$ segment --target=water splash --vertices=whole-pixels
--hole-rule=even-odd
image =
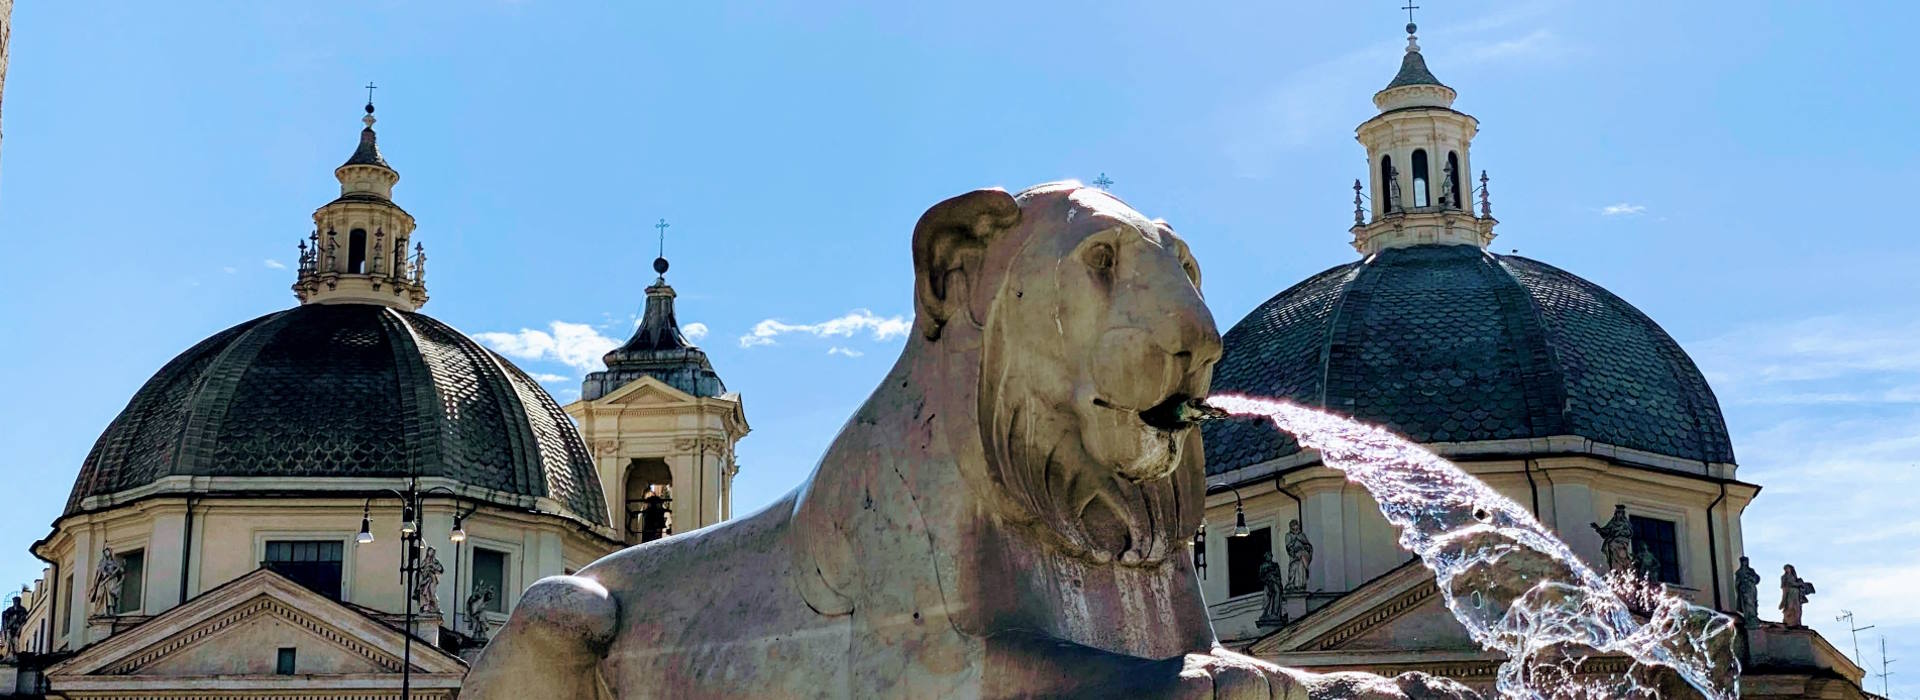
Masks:
[[[1385,430],[1285,402],[1221,395],[1206,399],[1207,405],[1233,414],[1266,417],[1306,447],[1320,451],[1323,463],[1370,491],[1387,520],[1400,529],[1400,543],[1433,571],[1447,607],[1483,647],[1506,654],[1495,687],[1506,698],[1658,698],[1655,669],[1668,669],[1710,700],[1737,699],[1739,666],[1734,653],[1736,633],[1730,618],[1635,580],[1600,575],[1584,563],[1526,509],[1442,458]],[[1597,653],[1625,655],[1634,662],[1624,673],[1602,674],[1583,664]]]

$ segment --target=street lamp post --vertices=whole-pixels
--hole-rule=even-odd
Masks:
[[[1231,537],[1245,537],[1250,534],[1245,517],[1241,495],[1234,486],[1227,484],[1208,485],[1203,496],[1203,509],[1204,507],[1204,496],[1223,489],[1232,491],[1235,497],[1235,522]],[[1195,536],[1194,549],[1195,568],[1201,577],[1205,578],[1206,558],[1205,540],[1206,522],[1203,515],[1201,525]]]
[[[457,499],[458,494],[443,485],[422,490],[418,486],[418,478],[409,479],[405,490],[384,489],[402,502],[402,512],[400,529],[404,553],[401,569],[404,600],[402,686],[402,700],[410,700],[411,650],[414,634],[412,626],[415,610],[414,606],[419,566],[419,552],[422,537],[421,518],[426,497],[439,492]],[[363,505],[363,521],[355,543],[362,545],[374,543],[375,538],[372,532],[371,505],[376,496],[368,498]],[[463,523],[465,517],[474,511],[469,510],[457,516],[449,539],[457,545],[466,539]],[[455,558],[458,567],[458,553],[456,545]]]

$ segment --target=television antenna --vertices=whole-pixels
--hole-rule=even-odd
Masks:
[[[1846,622],[1850,628],[1855,652],[1854,657],[1855,662],[1861,664],[1864,668],[1864,660],[1861,654],[1858,643],[1858,632],[1875,628],[1874,624],[1861,627],[1855,627],[1855,614],[1849,610],[1842,610],[1840,615],[1836,617],[1836,621]]]

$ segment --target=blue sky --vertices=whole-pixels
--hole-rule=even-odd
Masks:
[[[1398,2],[1298,3],[796,3],[774,10],[733,3],[486,3],[21,3],[16,7],[0,166],[0,229],[13,262],[1,276],[1,475],[11,491],[0,525],[1,581],[29,580],[39,569],[23,548],[47,530],[87,449],[135,389],[174,354],[221,328],[292,304],[289,265],[314,209],[336,193],[330,171],[352,151],[366,81],[377,81],[381,141],[432,261],[430,314],[515,353],[565,402],[611,339],[624,339],[651,275],[654,220],[665,217],[682,322],[696,324],[728,386],[743,393],[754,432],[742,443],[737,508],[752,509],[793,487],[894,358],[910,305],[908,231],[926,205],[974,187],[1110,175],[1118,195],[1183,232],[1205,271],[1209,300],[1223,328],[1290,283],[1354,256],[1346,244],[1352,179],[1364,176],[1364,153],[1351,137],[1404,46]],[[1483,124],[1473,162],[1489,171],[1501,251],[1516,249],[1604,284],[1662,323],[1709,372],[1726,410],[1745,478],[1767,488],[1745,517],[1746,548],[1766,576],[1762,607],[1772,609],[1778,565],[1791,562],[1820,587],[1807,618],[1849,648],[1833,616],[1846,607],[1893,636],[1893,656],[1920,660],[1920,523],[1908,503],[1920,482],[1920,239],[1898,218],[1919,175],[1909,37],[1920,11],[1897,3],[1428,2],[1419,17],[1429,65]],[[1920,695],[1920,673],[1896,669],[1895,697]]]

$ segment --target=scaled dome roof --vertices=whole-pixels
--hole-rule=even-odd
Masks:
[[[552,499],[571,516],[601,526],[609,521],[592,458],[573,423],[546,391],[513,364],[434,318],[374,304],[306,304],[256,318],[215,334],[173,359],[142,387],[101,436],[84,462],[67,504],[66,514],[83,511],[88,497],[118,493],[177,475],[210,477],[441,477],[498,494]]]
[[[1680,346],[1650,318],[1600,286],[1537,260],[1489,253],[1471,245],[1426,245],[1383,250],[1370,259],[1334,267],[1289,288],[1256,308],[1224,335],[1224,354],[1213,376],[1212,391],[1288,399],[1382,425],[1419,443],[1453,443],[1573,436],[1608,445],[1691,461],[1732,464],[1734,456],[1721,410],[1705,378]],[[1203,423],[1209,475],[1299,453],[1298,444],[1263,420]]]

